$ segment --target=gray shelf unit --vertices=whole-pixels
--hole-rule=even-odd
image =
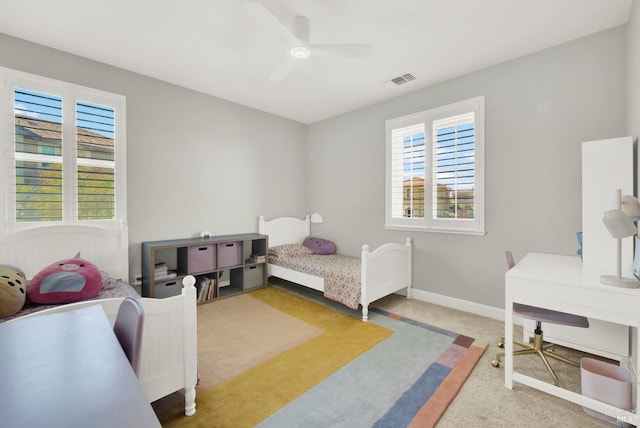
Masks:
[[[163,298],[181,294],[182,280],[186,275],[204,275],[216,279],[217,289],[214,297],[208,301],[262,287],[267,286],[267,260],[268,236],[254,233],[194,238],[142,242],[142,297]],[[175,272],[176,277],[155,279],[155,265],[162,262],[166,263],[170,271]],[[250,260],[252,254],[264,256],[264,261],[255,262]]]

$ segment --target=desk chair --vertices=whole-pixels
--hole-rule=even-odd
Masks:
[[[558,378],[548,362],[547,356],[572,365],[580,368],[580,364],[555,353],[551,350],[552,344],[545,345],[543,339],[542,322],[585,328],[589,327],[589,323],[586,317],[517,303],[513,303],[513,312],[520,317],[536,321],[536,326],[533,344],[523,342],[513,339],[513,343],[523,348],[523,349],[512,352],[514,356],[532,354],[536,354],[540,357],[553,378],[555,386],[558,384]],[[507,271],[511,269],[515,265],[512,253],[506,250],[506,254]],[[492,366],[499,367],[501,357],[505,355],[503,352],[497,354],[496,359],[492,360]],[[498,346],[503,348],[504,344],[504,338],[502,338]]]
[[[139,376],[140,361],[142,346],[142,341],[144,318],[144,312],[141,303],[136,299],[128,297],[124,299],[120,305],[113,328],[114,332],[120,343],[136,375]]]

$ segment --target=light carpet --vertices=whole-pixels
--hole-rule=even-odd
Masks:
[[[320,304],[271,286],[246,295],[315,327],[324,332],[197,395],[197,413],[191,417],[183,416],[179,399],[171,406],[171,398],[153,404],[164,427],[247,427],[251,426],[276,427],[322,426],[369,427],[433,426],[444,412],[486,348],[486,343],[384,312],[372,310],[369,324],[360,321],[356,312],[331,309],[324,301]],[[243,328],[241,321],[233,327]],[[200,355],[200,365],[206,364]]]

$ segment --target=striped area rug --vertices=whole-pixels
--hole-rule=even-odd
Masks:
[[[264,428],[303,427],[429,427],[435,425],[460,389],[487,347],[486,343],[374,308],[370,310],[370,323],[359,321],[360,314],[307,291],[271,286],[248,294],[254,298],[323,331],[320,335],[251,369],[198,394],[196,414],[191,417],[184,416],[180,397],[174,406],[153,405],[164,427],[260,427]]]
[[[451,332],[374,308],[374,311],[406,323],[422,328],[435,331],[455,339],[440,356],[394,404],[391,408],[374,426],[379,427],[431,427],[435,425],[457,394],[483,354],[487,347],[487,342]]]
[[[259,424],[260,428],[301,427],[373,427],[384,428],[418,427],[422,428],[435,426],[464,383],[487,348],[486,342],[400,316],[375,308],[370,309],[370,322],[392,330],[394,334],[351,362],[305,394]]]

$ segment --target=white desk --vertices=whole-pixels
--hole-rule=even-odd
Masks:
[[[505,338],[513,338],[513,303],[516,302],[585,316],[596,319],[635,327],[634,331],[638,336],[631,354],[640,356],[640,289],[625,289],[601,285],[599,281],[600,272],[590,272],[583,268],[580,258],[575,256],[565,256],[535,253],[530,253],[505,275]],[[505,339],[505,386],[511,390],[515,381],[603,413],[623,417],[625,421],[638,426],[638,416],[604,403],[514,371],[513,366],[513,342]],[[640,409],[640,397],[635,392],[634,384],[635,409]]]
[[[159,422],[144,393],[100,305],[95,305],[79,309],[20,320],[11,321],[0,324],[0,425],[15,427],[86,427],[161,427]]]

